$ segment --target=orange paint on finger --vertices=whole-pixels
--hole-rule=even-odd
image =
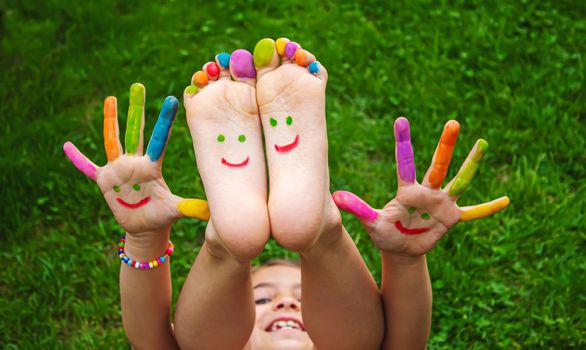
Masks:
[[[200,88],[201,88],[207,85],[208,83],[208,77],[206,73],[202,71],[199,71],[195,73],[192,78],[192,83]]]
[[[429,176],[429,181],[432,188],[439,188],[443,182],[447,173],[448,169],[453,153],[455,144],[459,135],[460,127],[459,123],[454,120],[450,120],[445,126],[440,139],[433,164],[433,167]]]
[[[108,160],[108,161],[112,161],[116,159],[120,156],[120,150],[118,142],[117,121],[117,102],[115,96],[110,96],[105,99],[104,104],[104,129],[103,127],[104,144]]]

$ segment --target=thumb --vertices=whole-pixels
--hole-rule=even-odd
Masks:
[[[177,209],[181,216],[188,217],[196,218],[203,221],[208,221],[210,218],[210,213],[208,203],[207,201],[198,199],[181,199],[177,204]]]
[[[362,224],[366,226],[371,226],[378,217],[379,216],[378,212],[366,203],[366,202],[356,195],[350,192],[346,191],[337,191],[332,194],[335,203],[339,208],[352,214],[357,217]]]

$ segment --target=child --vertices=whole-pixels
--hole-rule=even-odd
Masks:
[[[120,282],[123,322],[128,338],[135,348],[234,349],[379,349],[384,338],[384,348],[424,348],[431,321],[431,290],[424,254],[459,220],[478,218],[500,210],[508,203],[507,199],[472,208],[458,208],[455,201],[467,187],[485,149],[483,142],[477,143],[455,180],[440,190],[460,126],[449,121],[422,186],[416,183],[407,119],[399,118],[395,124],[399,181],[398,196],[378,212],[349,192],[329,193],[325,107],[326,70],[314,56],[289,39],[262,39],[256,46],[253,55],[244,50],[220,54],[192,76],[192,85],[185,89],[184,100],[199,170],[209,202],[211,218],[206,230],[206,240],[183,287],[177,303],[174,330],[170,320],[171,290],[169,262],[155,261],[149,272],[130,267],[134,261],[146,261],[172,249],[169,240],[171,222],[182,216],[208,217],[202,201],[181,199],[171,194],[161,175],[161,164],[177,102],[167,98],[146,153],[142,158],[142,128],[144,116],[144,86],[133,84],[126,137],[126,155],[122,155],[110,97],[105,104],[105,142],[109,164],[99,169],[66,143],[65,150],[79,169],[98,182],[119,223],[128,232],[121,256],[130,262],[121,265]],[[359,217],[383,255],[383,277],[382,296],[353,242],[343,226],[337,205]],[[281,263],[251,271],[250,261],[262,251],[270,233],[283,247],[300,253],[300,268]],[[267,192],[265,163],[269,170],[270,197]],[[267,160],[262,142],[261,127],[264,132]],[[303,295],[303,315],[301,319],[301,295]]]

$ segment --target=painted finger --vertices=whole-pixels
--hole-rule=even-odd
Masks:
[[[460,127],[459,123],[454,120],[450,120],[445,125],[437,147],[430,167],[422,183],[425,186],[435,189],[439,188],[443,182],[447,173],[453,153],[455,144],[459,135]]]
[[[72,143],[68,141],[64,144],[63,149],[65,154],[75,166],[77,169],[96,182],[96,174],[97,166],[92,162],[75,147]]]
[[[119,157],[122,153],[122,147],[119,138],[119,129],[117,117],[117,99],[113,96],[108,96],[104,102],[104,124],[103,129],[104,141],[104,145],[108,161],[113,161]]]
[[[149,143],[147,149],[147,154],[152,161],[155,162],[162,158],[167,145],[169,136],[171,132],[173,122],[177,112],[179,103],[177,99],[173,96],[169,96],[165,100],[162,106]]]
[[[361,221],[369,223],[374,222],[377,218],[379,214],[363,200],[359,197],[351,192],[345,191],[337,191],[332,194],[335,203],[339,208],[352,214],[357,217]]]
[[[177,205],[177,209],[182,216],[196,218],[203,221],[208,221],[210,218],[210,213],[208,203],[207,201],[198,199],[181,199]]]
[[[129,107],[125,137],[125,149],[127,154],[142,155],[143,147],[143,134],[144,124],[145,102],[145,87],[139,83],[134,83],[130,89],[130,96]]]
[[[473,206],[470,206],[461,208],[461,214],[460,221],[467,221],[480,219],[489,216],[498,212],[507,207],[510,203],[510,199],[506,196],[494,200],[486,203]]]
[[[397,170],[399,181],[399,186],[402,183],[414,183],[416,179],[416,173],[413,152],[410,135],[410,128],[408,120],[403,117],[399,117],[394,124],[394,130],[396,143],[395,152],[397,166]]]
[[[481,161],[488,148],[488,144],[484,139],[479,139],[469,154],[455,177],[446,187],[449,195],[455,197],[459,197],[466,191],[475,175]]]

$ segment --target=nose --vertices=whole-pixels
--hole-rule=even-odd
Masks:
[[[277,300],[273,307],[275,311],[277,310],[288,309],[296,311],[300,311],[301,306],[299,301],[295,298],[288,296],[284,296]]]

